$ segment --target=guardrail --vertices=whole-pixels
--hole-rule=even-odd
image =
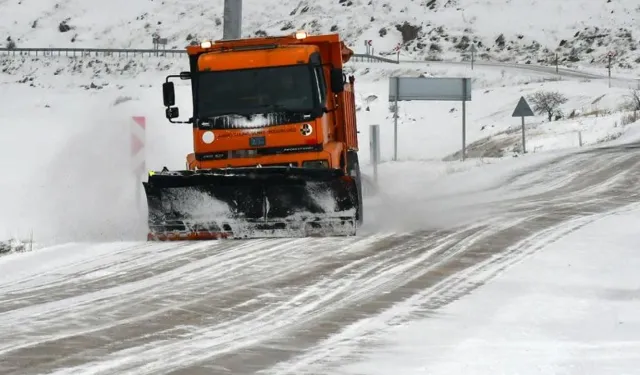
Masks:
[[[96,48],[8,48],[0,48],[0,55],[19,56],[42,56],[61,57],[65,56],[69,57],[102,56],[159,56],[163,57],[174,56],[182,56],[186,54],[186,50],[171,50],[149,49],[118,49]]]
[[[141,49],[119,49],[97,48],[0,48],[0,55],[17,56],[37,56],[60,57],[76,57],[99,56],[103,57],[110,56],[126,57],[131,56],[138,57],[180,57],[186,55],[186,50]],[[352,61],[369,62],[378,62],[398,64],[398,61],[374,55],[364,54],[353,54]]]
[[[375,55],[365,54],[354,54],[352,58],[353,58],[353,61],[360,62],[382,62],[395,64],[399,64],[399,61],[379,56]]]

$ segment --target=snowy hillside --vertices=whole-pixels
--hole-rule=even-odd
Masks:
[[[623,68],[639,65],[640,5],[636,0],[562,0],[316,0],[245,0],[243,11],[245,36],[283,34],[302,28],[314,33],[339,31],[360,53],[364,51],[363,41],[371,39],[376,52],[387,55],[399,43],[403,43],[402,54],[404,58],[461,59],[463,53],[472,43],[478,47],[480,59],[546,63],[553,61],[556,48],[564,65],[604,64],[608,50],[617,51],[616,66]],[[5,44],[18,47],[120,47],[150,48],[154,32],[170,41],[167,48],[180,49],[197,39],[222,37],[222,0],[209,1],[187,0],[90,1],[74,0],[2,0],[0,4],[0,13],[5,15],[0,25],[0,36]]]

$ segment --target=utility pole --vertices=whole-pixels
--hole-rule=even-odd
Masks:
[[[237,39],[241,39],[242,29],[242,0],[224,0],[224,7],[223,36],[223,40]]]

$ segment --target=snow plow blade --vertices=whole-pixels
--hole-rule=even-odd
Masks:
[[[254,167],[185,171],[174,171],[150,172],[148,181],[143,183],[147,199],[148,211],[149,240],[161,241],[174,240],[202,240],[226,238],[293,237],[318,236],[339,236],[356,235],[356,207],[358,203],[356,181],[341,170],[286,167]]]

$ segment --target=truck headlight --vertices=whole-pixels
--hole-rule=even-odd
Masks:
[[[319,169],[324,168],[329,168],[329,165],[328,160],[312,160],[308,161],[303,161],[302,166],[308,168],[315,168]]]

